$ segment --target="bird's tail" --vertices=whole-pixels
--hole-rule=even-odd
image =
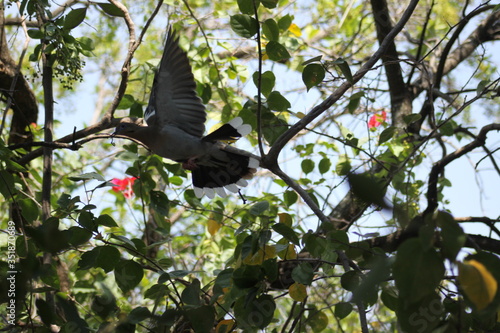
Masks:
[[[223,160],[213,157],[210,161],[211,166],[199,165],[196,169],[192,171],[192,178],[195,194],[200,199],[205,193],[209,198],[213,198],[217,194],[222,197],[226,196],[226,190],[234,193],[238,192],[238,186],[243,187],[248,184],[247,179],[251,179],[255,173],[259,164],[258,160],[252,157],[230,152],[224,151],[225,158]]]
[[[234,141],[250,133],[252,128],[249,124],[244,124],[242,118],[236,117],[213,132],[209,134],[201,140],[209,142],[224,141]]]
[[[222,197],[226,196],[226,190],[234,193],[238,192],[238,186],[244,187],[248,184],[247,179],[251,179],[260,163],[256,158],[235,152],[220,150],[216,157],[212,155],[208,165],[200,165],[194,170],[192,170],[192,178],[195,194],[200,199],[205,193],[209,198],[213,198],[217,194]],[[225,124],[215,131],[205,136],[202,140],[207,142],[228,141],[233,141],[250,133],[252,129],[250,125],[244,124],[242,118],[238,117]]]

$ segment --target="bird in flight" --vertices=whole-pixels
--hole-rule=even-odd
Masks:
[[[234,148],[229,150],[225,141],[233,141],[250,133],[252,129],[250,125],[244,124],[242,119],[238,117],[233,119],[208,135],[203,136],[205,130],[206,112],[205,107],[196,93],[196,85],[190,64],[186,52],[179,47],[179,39],[173,30],[169,28],[163,55],[155,75],[148,106],[144,114],[145,125],[140,120],[129,117],[123,118],[113,134],[135,139],[143,144],[157,155],[182,163],[183,168],[191,170],[194,193],[200,199],[204,194],[211,199],[217,194],[222,197],[226,197],[226,190],[235,193],[239,191],[239,186],[243,187],[248,184],[247,179],[251,179],[259,164],[258,158],[249,153]]]

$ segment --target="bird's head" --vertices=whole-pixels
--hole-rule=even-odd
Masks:
[[[115,130],[112,135],[114,136],[118,135],[122,135],[127,136],[135,132],[140,128],[144,126],[143,123],[143,119],[133,118],[127,117],[122,119],[118,125],[116,126]]]

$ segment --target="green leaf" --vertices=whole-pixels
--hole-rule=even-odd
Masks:
[[[198,84],[197,87],[197,91],[198,95],[202,100],[204,104],[208,104],[212,96],[212,90],[211,86],[207,83],[203,84]]]
[[[398,288],[400,298],[404,298],[410,303],[414,303],[434,293],[444,276],[445,268],[442,260],[433,247],[424,249],[421,242],[418,238],[413,238],[405,241],[399,247],[393,267],[393,274],[396,286]]]
[[[151,317],[152,315],[148,308],[144,307],[136,307],[129,313],[127,318],[130,323],[135,324],[136,324],[145,320]]]
[[[288,14],[284,15],[286,16],[281,17],[278,21],[278,25],[280,30],[283,31],[287,31],[290,26],[292,22],[293,18]]]
[[[406,124],[409,125],[415,122],[420,120],[421,119],[421,115],[419,114],[411,114],[404,116],[403,119]]]
[[[311,233],[306,233],[303,237],[303,241],[306,249],[311,253],[313,257],[321,257],[325,252],[328,246],[326,240]]]
[[[125,13],[123,11],[113,4],[109,3],[96,3],[103,11],[105,13],[108,15],[118,17],[124,17],[125,15]]]
[[[115,239],[119,240],[125,244],[127,244],[130,248],[135,249],[135,244],[128,238],[127,237],[115,234],[111,234],[111,237]]]
[[[86,270],[90,268],[96,267],[100,267],[106,272],[110,272],[114,268],[118,261],[120,257],[120,253],[115,247],[111,246],[98,246],[91,250],[82,254],[78,264],[78,270]]]
[[[443,255],[448,259],[453,262],[456,258],[461,249],[465,244],[467,237],[463,230],[460,226],[448,212],[438,211],[435,217],[437,225],[441,228],[442,247],[441,248]]]
[[[260,4],[259,0],[242,0],[237,0],[237,2],[239,9],[242,14],[246,14],[251,15],[253,16],[255,11],[254,6],[254,1],[255,1],[255,5],[257,9],[258,8]]]
[[[361,277],[359,273],[353,270],[352,270],[345,273],[341,276],[341,280],[340,280],[342,288],[343,288],[348,291],[354,292],[357,289],[361,282]]]
[[[87,8],[85,7],[83,8],[79,8],[71,10],[65,17],[63,27],[63,29],[68,30],[70,30],[76,27],[82,23],[86,16],[86,14]]]
[[[314,170],[315,164],[311,159],[304,159],[301,163],[301,167],[302,171],[306,174],[308,174]]]
[[[50,305],[44,300],[40,298],[36,298],[35,304],[37,308],[37,313],[44,324],[48,327],[56,322],[55,319],[55,313],[52,309]]]
[[[97,225],[95,221],[96,220],[93,214],[93,213],[86,211],[81,211],[81,212],[78,218],[78,224],[84,228],[88,230],[95,231],[97,227]]]
[[[320,84],[321,84],[325,77],[325,70],[323,66],[319,64],[309,64],[303,69],[302,74],[302,80],[306,86],[308,92],[312,87],[319,85]]]
[[[250,329],[255,328],[265,329],[271,322],[274,318],[274,314],[276,307],[276,305],[272,296],[266,294],[253,299],[249,298],[252,296],[243,296],[237,299],[234,307],[234,311],[238,324],[238,328],[246,331],[250,331]]]
[[[319,163],[318,168],[321,174],[323,174],[329,171],[331,167],[331,162],[329,158],[323,158]]]
[[[262,214],[267,210],[268,210],[270,206],[269,202],[264,200],[256,203],[250,207],[249,212],[250,214],[255,215],[257,216]]]
[[[85,37],[81,37],[77,38],[78,43],[79,43],[83,50],[90,51],[94,50],[95,49],[95,45],[93,40],[90,38],[83,36]]]
[[[72,177],[67,177],[69,180],[74,181],[81,181],[92,180],[92,179],[100,181],[105,181],[105,180],[101,175],[96,172],[88,172],[90,173],[85,173],[78,176]]]
[[[199,307],[185,310],[184,314],[187,318],[195,332],[206,333],[210,332],[213,328],[216,314],[214,307],[209,305],[204,305]]]
[[[145,298],[156,300],[154,299],[159,299],[169,294],[169,291],[167,286],[158,281],[159,283],[160,284],[155,284],[145,291],[143,295],[144,295]],[[168,275],[169,274],[165,273],[158,279],[160,280],[160,278],[162,279],[164,275]]]
[[[169,272],[170,277],[175,278],[182,278],[192,273],[192,271],[188,270],[174,270]]]
[[[398,297],[396,288],[392,286],[383,289],[381,295],[381,299],[384,305],[388,308],[393,311],[396,311],[398,304]]]
[[[312,63],[321,61],[321,60],[323,56],[321,55],[314,57],[305,61],[300,64],[303,66],[305,66]]]
[[[129,94],[125,94],[121,100],[117,108],[119,110],[123,110],[130,109],[135,102],[136,102],[134,97],[133,96]]]
[[[291,57],[286,47],[279,43],[275,41],[270,41],[266,46],[266,53],[271,60],[276,61],[281,61],[289,59]]]
[[[385,201],[385,194],[387,189],[384,185],[383,180],[372,175],[366,174],[359,174],[349,173],[348,178],[349,184],[353,193],[360,199],[364,201],[368,204],[373,204],[384,208],[389,207]]]
[[[309,285],[312,283],[314,275],[313,267],[308,263],[301,263],[296,267],[294,268],[291,275],[294,281],[300,283],[304,285]]]
[[[232,278],[234,285],[240,288],[250,288],[254,286],[258,283],[264,278],[263,273],[260,266],[250,265],[243,265],[233,271]]]
[[[391,278],[390,276],[391,268],[392,261],[384,257],[380,256],[376,256],[372,259],[370,259],[370,265],[371,269],[368,273],[364,275],[361,282],[357,288],[353,291],[353,295],[351,301],[355,303],[360,301],[364,302],[368,304],[374,304],[378,301],[378,296],[379,286],[383,283]]]
[[[143,277],[144,273],[142,266],[133,260],[120,260],[116,265],[114,270],[115,280],[119,288],[124,292],[126,292],[134,288],[139,284]]]
[[[271,71],[267,71],[261,74],[261,91],[264,96],[268,97],[269,95],[272,91],[275,85],[275,81],[276,79],[274,73]],[[258,87],[258,81],[259,77],[258,72],[257,70],[252,76],[255,86]]]
[[[292,228],[282,223],[277,223],[272,226],[272,229],[284,237],[291,242],[296,245],[299,245],[300,243],[298,236]]]
[[[77,247],[88,242],[92,236],[92,232],[86,229],[74,226],[68,229],[69,235],[69,242],[72,246]]]
[[[335,305],[335,309],[334,311],[335,315],[338,319],[342,319],[346,317],[352,312],[353,308],[352,304],[347,302],[340,302]]]
[[[256,34],[258,30],[258,22],[252,17],[246,14],[237,14],[230,17],[230,25],[233,31],[239,35],[245,38],[250,38]]]
[[[288,190],[283,193],[284,201],[284,202],[287,207],[289,207],[298,201],[298,196],[296,192],[292,190]]]
[[[344,59],[340,58],[337,58],[333,63],[339,68],[346,79],[348,81],[353,84],[353,80],[352,73],[348,64]]]
[[[33,199],[25,198],[27,199],[21,199],[17,201],[18,204],[21,209],[21,213],[22,215],[27,221],[30,224],[38,218],[39,214],[39,208],[35,201],[31,200]]]
[[[264,261],[261,266],[264,271],[268,281],[271,282],[275,281],[278,277],[279,272],[279,268],[277,260],[277,258],[272,258]]]
[[[198,279],[194,279],[183,291],[181,294],[181,298],[182,300],[186,305],[195,306],[197,307],[201,305],[201,300],[200,296],[201,290],[201,285],[199,280]]]
[[[478,83],[476,90],[477,95],[479,95],[483,93],[486,88],[491,82],[488,80],[483,80]]]
[[[14,179],[11,173],[10,173],[5,170],[0,170],[0,193],[4,196],[5,200],[9,201],[12,199],[15,192],[14,185]]]
[[[106,214],[103,214],[98,217],[97,217],[96,221],[95,221],[97,225],[100,225],[108,227],[117,227],[118,225],[115,221],[110,215]]]
[[[134,102],[130,108],[129,116],[132,117],[140,118],[143,117],[143,111],[141,103],[137,102]]]
[[[435,292],[424,297],[420,300],[416,302],[410,303],[408,299],[404,298],[400,295],[398,302],[398,306],[396,310],[397,316],[403,332],[413,333],[430,332],[435,332],[440,330],[433,330],[441,321],[443,310],[443,306],[439,295]],[[456,330],[450,330],[453,332]]]
[[[151,200],[150,207],[154,210],[160,214],[164,216],[168,216],[170,205],[170,201],[167,196],[163,191],[152,191],[154,190],[150,191],[150,198]]]
[[[447,136],[451,136],[454,134],[455,124],[454,125],[453,121],[448,121],[439,125],[439,131],[442,135]]]
[[[393,137],[396,132],[397,128],[392,126],[388,127],[389,128],[384,129],[380,135],[378,144],[380,145],[385,142],[389,141]]]
[[[328,314],[327,316],[324,311],[309,311],[309,313],[310,313],[306,322],[307,326],[311,327],[311,332],[321,332],[328,328],[329,324]]]
[[[279,27],[277,23],[274,19],[267,19],[262,25],[262,30],[264,35],[268,40],[273,41],[278,41],[279,39]]]
[[[262,113],[263,125],[264,123],[263,129],[262,129],[264,137],[268,142],[271,146],[288,128],[288,124],[282,119],[268,110]]]
[[[231,280],[234,270],[233,268],[228,268],[219,272],[216,279],[214,283],[214,285],[224,288],[230,287],[231,283]]]
[[[28,29],[28,31],[27,32],[29,37],[33,39],[40,39],[44,38],[45,35],[44,34],[41,30],[37,29]]]
[[[327,233],[327,240],[331,242],[334,246],[336,248],[340,248],[345,249],[348,247],[349,243],[349,238],[346,231],[342,230],[332,230]]]
[[[359,105],[361,100],[361,98],[365,96],[363,91],[360,91],[355,93],[350,96],[349,101],[347,108],[347,109],[351,115],[352,114],[355,112]]]
[[[265,8],[272,9],[276,7],[278,3],[278,0],[261,0],[261,2]]]
[[[277,111],[285,111],[291,108],[291,104],[285,97],[281,95],[281,93],[277,91],[272,91],[269,95],[267,99],[267,104],[269,108],[269,109]]]

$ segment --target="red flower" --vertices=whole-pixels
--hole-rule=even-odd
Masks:
[[[379,126],[386,121],[387,117],[387,113],[386,111],[382,111],[379,113],[377,113],[371,116],[368,122],[368,127],[370,128],[374,128]]]
[[[111,182],[117,186],[112,186],[112,190],[115,192],[122,192],[126,199],[131,197],[133,193],[132,186],[137,178],[135,177],[127,177],[123,179],[114,178]]]

